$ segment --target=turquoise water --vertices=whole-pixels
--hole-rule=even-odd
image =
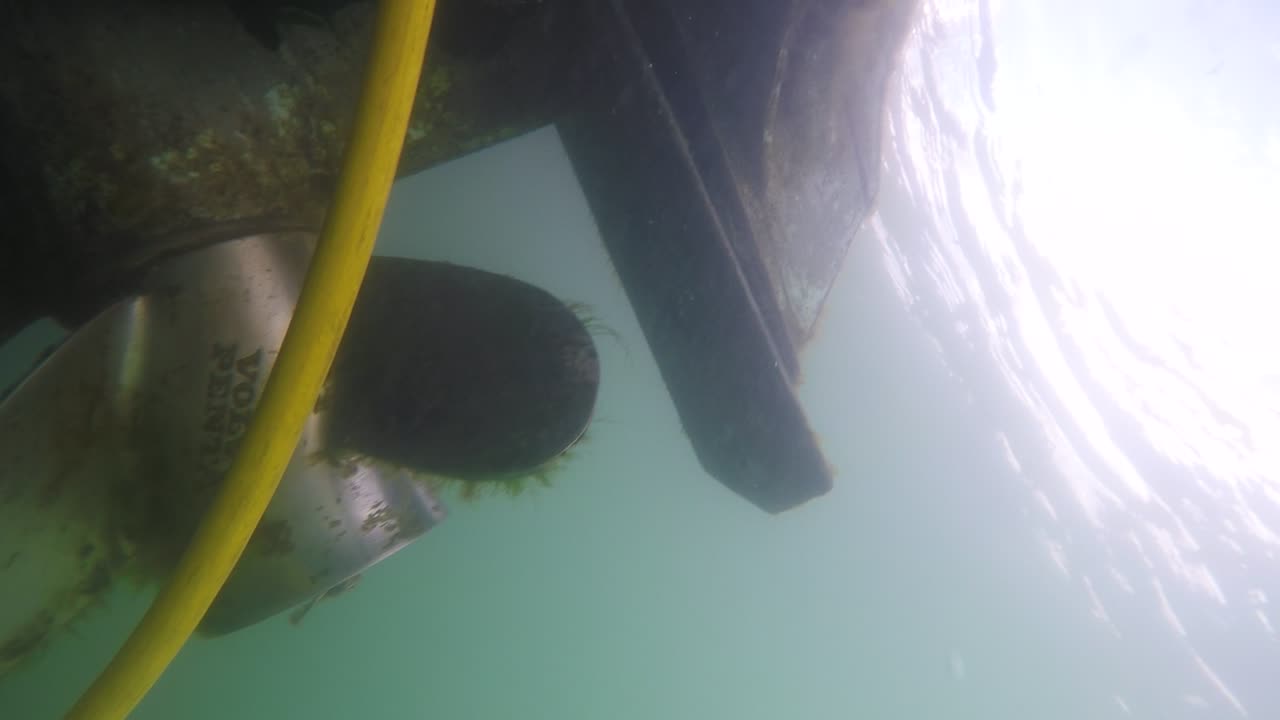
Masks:
[[[1280,716],[1270,668],[1280,667],[1269,602],[1276,588],[1276,430],[1275,346],[1266,310],[1277,306],[1258,247],[1275,225],[1255,202],[1276,186],[1275,126],[1257,80],[1280,59],[1266,44],[1266,7],[1235,2],[1214,13],[1195,3],[1163,16],[1071,5],[1072,23],[1047,4],[927,3],[892,100],[880,210],[854,245],[805,364],[803,396],[839,478],[832,494],[776,518],[762,514],[700,472],[552,128],[398,183],[380,240],[380,253],[438,258],[511,274],[591,307],[621,338],[600,338],[603,378],[597,422],[552,488],[518,498],[450,502],[450,518],[422,540],[373,569],[354,591],[318,606],[298,628],[279,618],[220,640],[192,642],[136,712],[134,718],[645,718],[1164,719]],[[146,606],[124,591],[0,692],[0,718],[55,718],[101,667]],[[26,363],[12,346],[0,358],[13,371]],[[1256,30],[1234,45],[1225,37],[1246,25]]]
[[[950,512],[928,488],[929,466],[973,462],[951,439],[924,445],[940,455],[922,466],[918,435],[938,435],[950,422],[933,398],[905,391],[932,373],[927,359],[912,367],[924,347],[900,326],[905,316],[878,270],[874,246],[866,245],[834,302],[848,311],[830,317],[867,339],[868,353],[816,352],[809,380],[833,403],[825,442],[843,477],[835,494],[781,517],[767,517],[701,473],[611,269],[555,133],[547,130],[398,185],[379,248],[390,254],[423,254],[519,275],[566,298],[589,303],[623,341],[601,340],[604,380],[596,422],[585,444],[551,489],[519,498],[450,503],[451,517],[426,538],[370,571],[356,590],[316,608],[298,628],[281,618],[220,640],[192,642],[138,710],[137,718],[545,717],[616,718],[780,717],[807,706],[810,717],[848,717],[857,709],[946,708],[965,687],[953,679],[947,655],[964,637],[941,638],[931,616],[958,610],[950,581],[932,574],[934,547],[954,541],[969,544],[963,527],[926,521],[920,515]],[[91,677],[141,612],[142,603],[121,596],[14,682],[0,688],[0,707],[14,708],[14,717],[53,717]],[[934,691],[923,693],[902,683],[926,679]]]

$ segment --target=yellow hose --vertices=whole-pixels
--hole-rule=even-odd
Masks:
[[[69,720],[112,720],[125,717],[134,709],[194,631],[235,566],[267,506],[292,455],[338,347],[371,256],[400,155],[421,70],[435,4],[434,0],[381,0],[370,61],[366,69],[363,90],[334,203],[329,212],[287,334],[240,449],[218,495],[173,574],[122,648],[65,717]]]

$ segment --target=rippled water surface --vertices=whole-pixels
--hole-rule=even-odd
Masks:
[[[1271,90],[1280,65],[1280,7],[1262,2],[1094,3],[1005,2],[930,2],[907,54],[902,91],[891,113],[887,179],[895,181],[877,224],[898,292],[936,340],[948,365],[996,419],[992,429],[1032,502],[1042,550],[1118,640],[1117,652],[1191,668],[1199,680],[1184,686],[1170,676],[1168,709],[1198,707],[1210,716],[1280,717],[1280,694],[1269,679],[1280,661],[1273,625],[1280,573],[1275,554],[1280,531],[1280,287],[1275,281],[1280,188],[1280,94]]]

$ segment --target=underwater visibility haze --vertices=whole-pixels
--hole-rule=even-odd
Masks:
[[[830,493],[771,516],[704,476],[602,241],[557,129],[547,127],[396,182],[377,252],[446,261],[514,276],[589,310],[599,358],[599,394],[592,425],[568,458],[518,496],[447,497],[449,520],[290,622],[284,615],[223,638],[192,641],[133,715],[136,719],[301,718],[886,719],[1076,720],[1280,718],[1280,648],[1273,599],[1280,595],[1280,369],[1275,198],[1280,196],[1280,98],[1269,80],[1280,75],[1280,7],[1262,0],[1052,3],[1047,0],[925,0],[914,22],[888,96],[879,199],[852,245],[803,359],[801,397],[836,477]],[[0,686],[0,719],[56,718],[100,669],[141,614],[147,599],[120,587],[80,625]],[[21,375],[56,331],[40,324],[0,349],[0,386]]]

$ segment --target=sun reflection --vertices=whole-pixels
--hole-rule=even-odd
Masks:
[[[1106,625],[1123,617],[1106,603],[1140,603],[1180,639],[1207,685],[1240,714],[1242,703],[1201,654],[1205,627],[1229,616],[1273,633],[1257,577],[1273,577],[1280,540],[1280,337],[1274,317],[1280,306],[1280,237],[1280,97],[1263,91],[1280,68],[1272,31],[1246,16],[1265,4],[1194,5],[1191,9],[1085,0],[1064,14],[1053,2],[933,2],[906,56],[899,107],[892,114],[887,155],[903,195],[931,219],[920,230],[906,222],[876,229],[894,265],[894,285],[956,359],[973,350],[967,371],[1005,390],[1023,407],[992,443],[1026,485],[1045,525],[1041,541],[1048,564],[1080,585],[1093,615]],[[995,15],[994,31],[979,17],[983,11]],[[991,45],[996,49],[993,63],[978,56]]]
[[[1062,306],[1063,331],[1074,339],[1090,372],[1141,425],[1150,442],[1177,463],[1203,466],[1225,480],[1280,480],[1274,441],[1280,434],[1280,395],[1274,369],[1280,366],[1280,333],[1272,332],[1274,308],[1280,307],[1280,285],[1273,278],[1280,249],[1270,238],[1276,226],[1280,171],[1273,133],[1266,141],[1271,151],[1256,155],[1241,135],[1227,125],[1207,124],[1176,98],[1145,83],[1092,87],[1083,95],[1078,82],[1063,81],[1053,95],[1013,93],[1001,97],[1006,151],[1018,155],[1022,192],[1016,200],[1025,235],[1070,286],[1082,290],[1079,304]],[[1232,114],[1220,109],[1199,114],[1227,123]]]

